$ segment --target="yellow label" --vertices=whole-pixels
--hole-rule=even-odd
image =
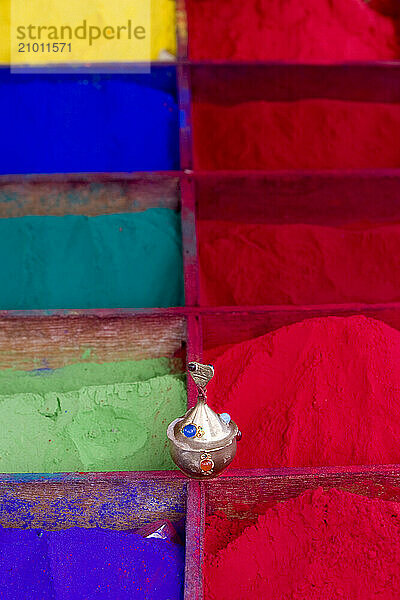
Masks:
[[[94,63],[146,62],[163,58],[166,52],[170,55],[176,54],[175,30],[175,2],[171,0],[0,0],[0,62],[15,65],[49,65],[54,66],[67,63],[89,64]]]

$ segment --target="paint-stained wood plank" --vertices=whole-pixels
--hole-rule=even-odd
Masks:
[[[229,344],[239,343],[245,340],[264,335],[281,327],[287,326],[310,318],[334,316],[345,317],[355,315],[361,315],[380,320],[392,327],[400,330],[400,303],[372,305],[355,304],[331,305],[285,306],[235,307],[223,307],[211,310],[207,309],[201,310],[201,317],[204,345],[204,349],[208,349]]]
[[[193,174],[197,204],[197,217],[202,220],[224,220],[236,222],[275,224],[307,224],[331,226],[342,226],[350,224],[370,223],[383,225],[400,222],[400,171],[393,169],[389,170],[366,170],[346,172],[300,171],[282,173],[249,171],[239,172],[207,172]]]
[[[85,527],[104,527],[114,529],[136,528],[160,519],[179,520],[185,516],[186,494],[186,479],[182,477],[155,476],[149,473],[148,478],[131,476],[127,477],[122,474],[117,474],[113,477],[82,477],[69,481],[65,475],[60,474],[57,481],[57,475],[34,480],[17,481],[3,477],[0,481],[0,524],[9,527],[27,528],[62,529],[74,526]]]
[[[17,217],[28,215],[47,215],[62,216],[67,214],[92,216],[128,212],[137,212],[156,207],[170,208],[175,210],[179,209],[179,180],[177,176],[160,173],[144,174],[122,175],[80,175],[28,176],[0,177],[0,218]]]
[[[196,228],[195,199],[193,182],[190,177],[184,177],[181,182],[181,197],[182,207],[181,211],[182,231],[182,245],[184,269],[185,300],[186,306],[199,306],[200,285],[199,278],[199,267],[197,237]]]
[[[178,63],[185,61],[188,57],[188,32],[187,13],[185,4],[185,0],[176,0],[176,23],[177,45],[177,57]]]
[[[242,102],[257,101],[292,101],[304,98],[321,98],[351,101],[382,102],[396,103],[400,101],[400,80],[399,76],[400,66],[399,61],[380,63],[375,62],[363,63],[344,64],[320,65],[288,63],[214,62],[199,62],[191,64],[192,93],[195,101],[204,101],[219,104],[230,105]]]
[[[40,368],[56,368],[77,362],[105,362],[119,360],[135,360],[162,357],[172,357],[181,351],[186,339],[186,323],[184,317],[177,315],[166,315],[134,313],[116,316],[101,316],[76,314],[72,311],[67,315],[34,316],[16,317],[0,313],[0,368],[10,368],[30,370]]]
[[[204,547],[205,513],[206,508],[203,482],[197,481],[189,481],[188,486],[187,508],[186,529],[186,553],[185,576],[185,589],[184,594],[185,600],[202,600],[204,592],[203,587],[203,574],[202,570]]]
[[[204,483],[207,515],[222,510],[227,516],[235,518],[253,518],[257,513],[257,508],[261,510],[278,502],[297,496],[306,490],[321,487],[325,489],[336,488],[363,495],[372,498],[381,498],[387,500],[400,501],[400,464],[391,466],[359,467],[345,467],[290,469],[268,469],[248,471],[232,470],[217,480]]]

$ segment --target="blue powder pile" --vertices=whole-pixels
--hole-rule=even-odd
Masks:
[[[150,75],[95,75],[13,74],[6,70],[0,71],[0,128],[2,132],[3,150],[0,154],[0,174],[37,173],[105,172],[151,171],[179,169],[179,128],[175,68],[166,69],[153,68]]]
[[[0,219],[0,256],[8,258],[0,262],[0,309],[75,309],[108,308],[163,307],[183,305],[184,300],[180,215],[169,208],[155,208],[141,212],[90,217],[82,216],[31,216],[18,218]]]
[[[72,529],[54,532],[40,532],[36,530],[0,529],[0,599],[5,600],[27,599],[54,600],[70,600],[95,598],[101,600],[180,600],[183,596],[184,566],[184,551],[182,546],[164,540],[143,538],[137,534],[98,529]]]

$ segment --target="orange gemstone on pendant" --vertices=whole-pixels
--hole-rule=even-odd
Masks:
[[[202,471],[207,472],[211,471],[212,470],[214,466],[214,462],[210,459],[206,458],[208,459],[203,459],[200,463],[200,467]]]

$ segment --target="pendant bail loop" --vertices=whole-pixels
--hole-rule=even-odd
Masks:
[[[214,369],[212,365],[205,365],[200,363],[194,362],[189,362],[188,365],[188,370],[198,389],[199,394],[199,398],[203,398],[206,399],[206,385],[210,382],[214,375]]]

